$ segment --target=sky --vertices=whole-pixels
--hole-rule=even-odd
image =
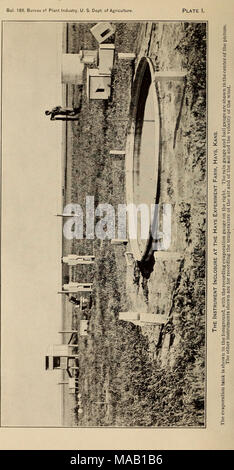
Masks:
[[[61,23],[23,22],[4,23],[3,40],[3,89],[2,100],[3,104],[2,135],[3,142],[2,173],[2,273],[1,358],[2,426],[61,426],[61,390],[57,383],[59,379],[59,371],[44,371],[45,355],[50,344],[58,344],[62,341],[57,332],[61,329],[61,296],[56,295],[61,285],[61,220],[53,215],[61,211],[62,154],[62,123],[49,120],[44,113],[45,109],[61,104],[61,67],[62,27]]]

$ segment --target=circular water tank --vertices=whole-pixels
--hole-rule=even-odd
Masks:
[[[126,148],[125,168],[126,172],[126,199],[127,204],[132,204],[139,207],[140,204],[144,205],[144,210],[138,210],[136,217],[133,212],[130,223],[128,236],[130,243],[134,258],[140,261],[147,255],[152,239],[150,231],[151,222],[155,215],[154,206],[157,201],[159,192],[160,158],[160,106],[158,89],[154,79],[154,69],[151,60],[144,56],[140,61],[136,71],[133,85]],[[135,238],[132,236],[136,234]]]

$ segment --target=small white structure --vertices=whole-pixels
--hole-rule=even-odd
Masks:
[[[81,57],[81,61],[85,64],[89,65],[93,64],[97,64],[98,54],[97,50],[82,50],[80,51]]]
[[[98,100],[107,99],[110,97],[111,91],[111,74],[107,75],[108,74],[100,74],[98,69],[96,68],[92,68],[94,69],[87,68],[87,95],[88,99],[94,99]]]
[[[80,336],[87,336],[88,334],[88,324],[89,324],[88,320],[81,320],[80,323]]]
[[[110,74],[112,70],[114,61],[115,44],[100,44],[99,49],[99,74]]]
[[[119,315],[119,320],[123,320],[129,322],[130,322],[138,326],[141,326],[149,324],[161,325],[166,323],[168,319],[166,315],[156,314],[152,314],[144,312],[126,311],[128,312],[120,312]]]
[[[69,284],[64,284],[62,293],[69,293],[86,292],[92,292],[92,283],[85,283],[71,282],[67,283]]]
[[[84,64],[81,60],[82,58],[81,54],[63,54],[62,57],[62,75],[61,79],[63,84],[71,84],[82,85],[83,83],[83,76]]]
[[[84,255],[68,254],[68,255],[63,257],[62,260],[63,263],[67,263],[69,266],[73,266],[81,264],[82,265],[89,264],[93,264],[95,259],[95,256],[91,255]]]
[[[98,42],[98,43],[102,43],[112,35],[115,33],[115,28],[108,22],[102,22],[98,23],[90,29],[91,32],[95,38]]]
[[[45,366],[46,370],[56,370],[54,369],[63,370],[68,370],[69,368],[69,361],[79,357],[78,356],[77,354],[72,354],[71,352],[71,348],[76,348],[79,346],[72,344],[61,344],[59,345],[54,345],[50,346],[48,353],[45,357]]]

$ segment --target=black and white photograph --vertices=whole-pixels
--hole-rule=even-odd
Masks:
[[[2,171],[4,223],[1,242],[8,248],[1,253],[4,262],[1,323],[1,422],[3,427],[126,428],[206,428],[207,391],[207,176],[207,56],[208,32],[207,21],[189,21],[183,16],[182,20],[121,21],[63,21],[3,21],[2,26]]]

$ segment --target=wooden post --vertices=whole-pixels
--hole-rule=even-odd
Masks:
[[[159,71],[154,73],[155,81],[162,81],[179,80],[184,80],[185,76],[186,78],[187,72],[185,71],[169,70],[167,71]]]
[[[134,53],[118,53],[118,59],[121,60],[131,60],[131,61],[135,60],[136,56],[136,54]]]
[[[115,121],[119,121],[128,122],[129,120],[129,118],[115,118]],[[155,119],[143,119],[143,123],[148,122],[155,122]],[[125,151],[124,153],[126,153]]]
[[[64,330],[57,332],[60,334],[64,334],[69,333],[67,334],[77,333],[78,330]]]
[[[165,260],[176,259],[180,259],[184,256],[183,255],[181,252],[167,251],[161,250],[158,250],[154,251],[155,260],[160,259]]]
[[[109,154],[112,156],[117,156],[115,155],[121,156],[125,156],[126,153],[125,150],[110,150]]]
[[[128,311],[126,312],[120,312],[119,315],[119,320],[129,321],[130,322],[138,324],[143,326],[143,325],[148,323],[151,324],[164,324],[166,323],[168,319],[166,315],[156,314],[152,314],[145,312]]]
[[[63,286],[63,290],[58,292],[59,293],[66,293],[64,294],[83,292],[92,292],[92,283],[85,283],[69,282],[71,283],[65,284]]]
[[[86,264],[94,264],[94,259],[93,261],[90,257],[90,260],[82,259],[78,260],[77,264],[85,265]]]
[[[143,313],[140,313],[140,321],[143,323],[148,324],[146,323],[155,324],[164,324],[166,323],[168,319],[166,315],[159,314],[155,314],[145,313],[141,312]]]
[[[136,321],[140,320],[140,313],[135,311],[127,311],[125,312],[120,312],[119,315],[119,320],[132,321]]]
[[[111,241],[111,245],[126,245],[128,243],[128,239],[112,239]]]
[[[70,266],[74,266],[79,264],[83,265],[88,264],[93,264],[95,259],[95,256],[93,255],[83,255],[69,254],[67,255],[62,257],[62,262],[67,264]]]
[[[79,217],[79,214],[67,214],[61,213],[63,214],[56,214],[57,217]]]

